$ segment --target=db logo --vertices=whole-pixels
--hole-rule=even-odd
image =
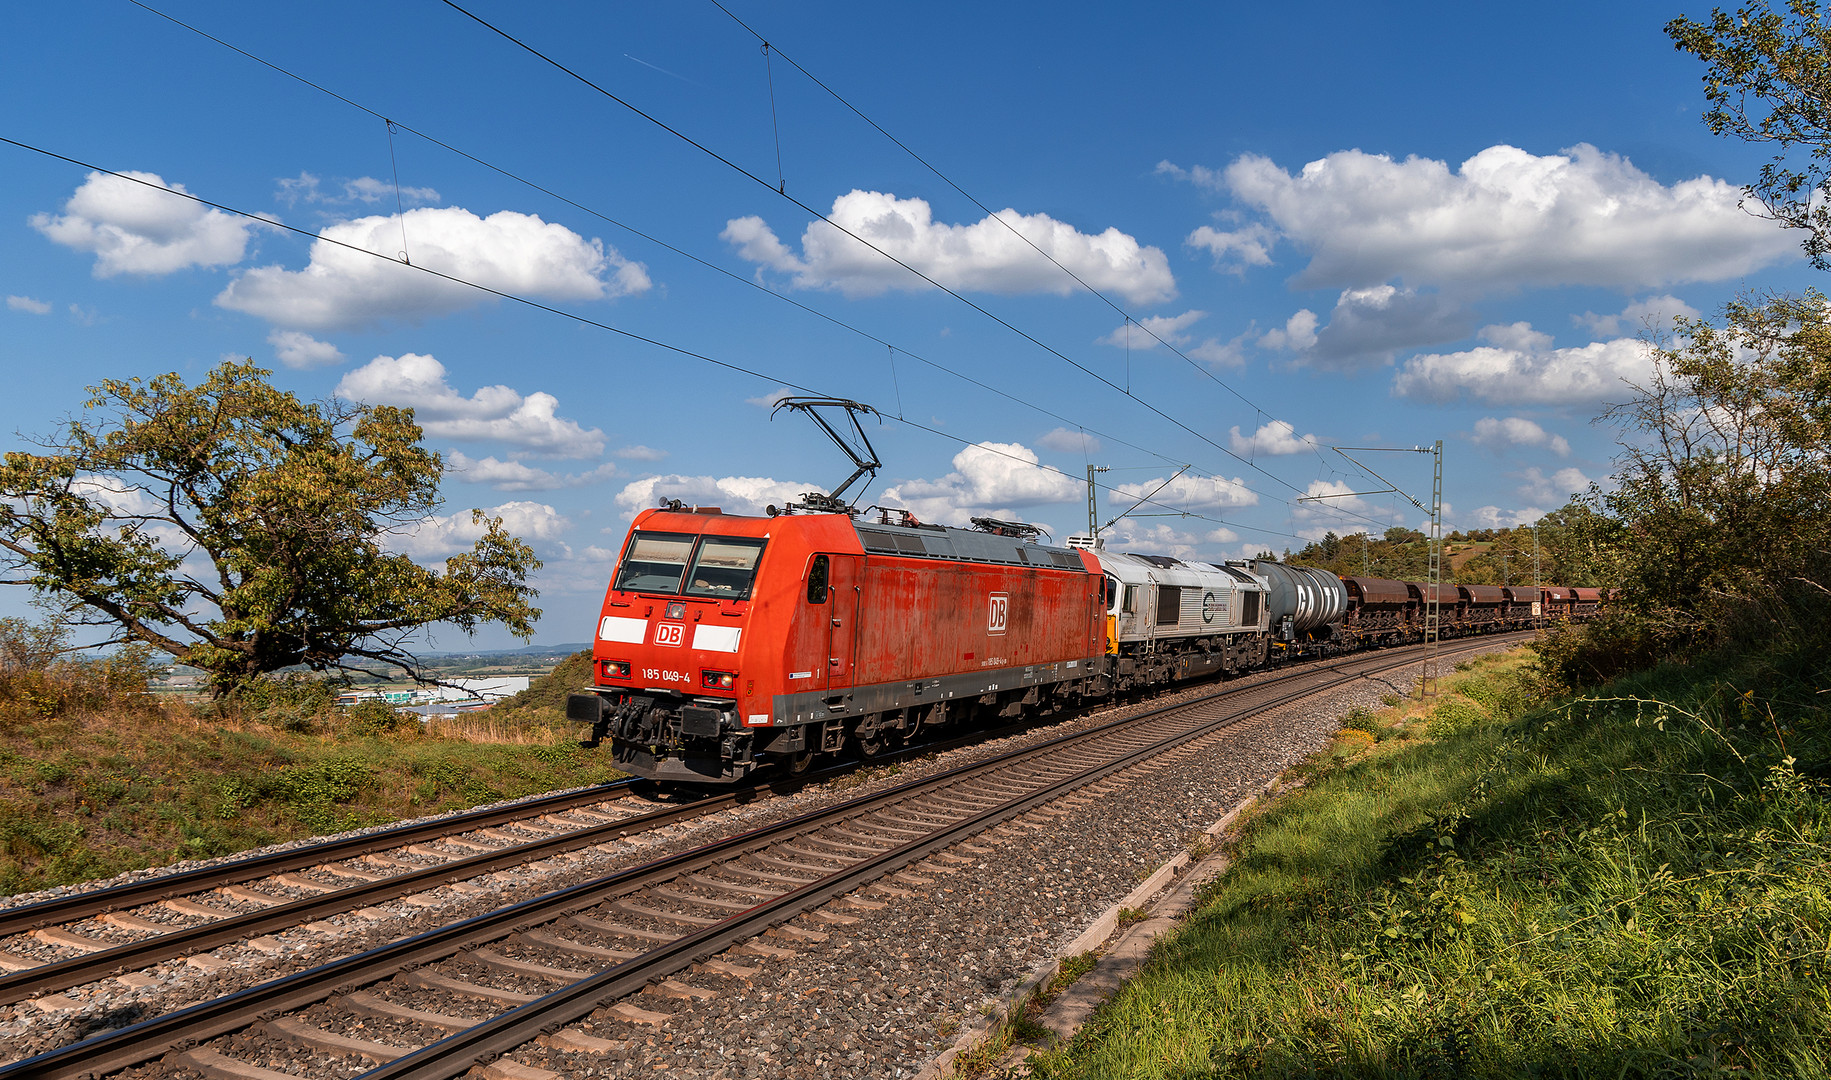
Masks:
[[[660,646],[683,646],[685,626],[680,623],[663,623],[658,625],[655,630],[654,643]]]
[[[999,635],[1005,632],[1008,619],[1009,599],[1007,593],[991,593],[989,597],[988,634]]]

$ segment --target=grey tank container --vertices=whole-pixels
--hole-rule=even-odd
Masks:
[[[1280,640],[1291,641],[1307,636],[1328,637],[1327,633],[1315,634],[1319,629],[1342,621],[1346,614],[1348,597],[1340,577],[1322,570],[1261,560],[1250,560],[1246,565],[1250,572],[1268,581],[1269,611],[1273,630]]]

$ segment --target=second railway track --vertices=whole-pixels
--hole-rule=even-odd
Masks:
[[[962,860],[945,849],[1111,776],[1206,739],[1238,720],[1346,680],[1419,661],[1406,649],[1311,667],[1292,676],[1216,693],[885,791],[559,891],[101,1036],[1,1069],[0,1077],[96,1075],[160,1058],[184,1072],[252,1080],[284,1075],[255,1062],[324,1055],[304,1068],[307,1075],[415,1076],[455,1076],[544,1035],[591,1049],[592,1035],[564,1034],[566,1025],[595,1013],[613,1022],[652,1024],[667,1014],[658,1003],[715,997],[722,979],[746,978],[788,943],[821,939],[827,929],[869,919],[884,899],[904,891],[881,880],[925,859],[910,881],[925,883],[957,869]],[[621,1000],[647,988],[643,1005]],[[877,901],[857,893],[866,885],[878,890]],[[848,910],[821,910],[838,899]]]

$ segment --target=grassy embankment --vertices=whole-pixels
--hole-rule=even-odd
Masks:
[[[563,693],[587,680],[575,657],[515,699],[486,711],[426,725],[375,705],[338,711],[317,692],[274,693],[273,700],[231,710],[146,695],[144,674],[97,663],[62,663],[32,671],[10,670],[0,680],[0,893],[20,892],[184,859],[215,856],[273,843],[614,779],[605,757],[579,749],[563,713]]]
[[[1542,700],[1527,657],[1475,663],[1446,681],[1455,691],[1422,715],[1418,703],[1354,717],[1331,749],[1306,765],[1305,786],[1252,819],[1238,842],[1234,867],[1211,887],[1181,933],[1159,944],[1145,973],[1121,992],[1069,1046],[1034,1056],[1035,1075],[1054,1077],[1418,1077],[1826,1075],[1831,1052],[1831,854],[1826,665],[1817,649],[1793,655],[1652,670],[1577,697]]]

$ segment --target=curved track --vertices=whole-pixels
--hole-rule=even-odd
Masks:
[[[1420,661],[1425,650],[1416,647],[1313,666],[1276,680],[1216,692],[814,812],[537,898],[0,1068],[0,1078],[98,1075],[168,1055],[166,1065],[212,1076],[267,1080],[283,1075],[235,1056],[313,1053],[327,1058],[306,1068],[309,1075],[354,1075],[355,1060],[379,1063],[369,1077],[453,1077],[594,1012],[646,1024],[664,1023],[666,1013],[619,1000],[644,990],[666,997],[715,996],[718,979],[756,973],[743,965],[782,950],[756,938],[820,937],[816,927],[788,925],[803,915],[832,924],[867,916],[878,904],[855,892],[866,886],[895,893],[894,885],[872,884],[926,858],[922,873],[951,873],[946,847],[1103,779],[1219,733],[1243,719],[1332,687]],[[841,898],[857,914],[819,910]],[[1501,637],[1467,647],[1479,651],[1507,642]]]

